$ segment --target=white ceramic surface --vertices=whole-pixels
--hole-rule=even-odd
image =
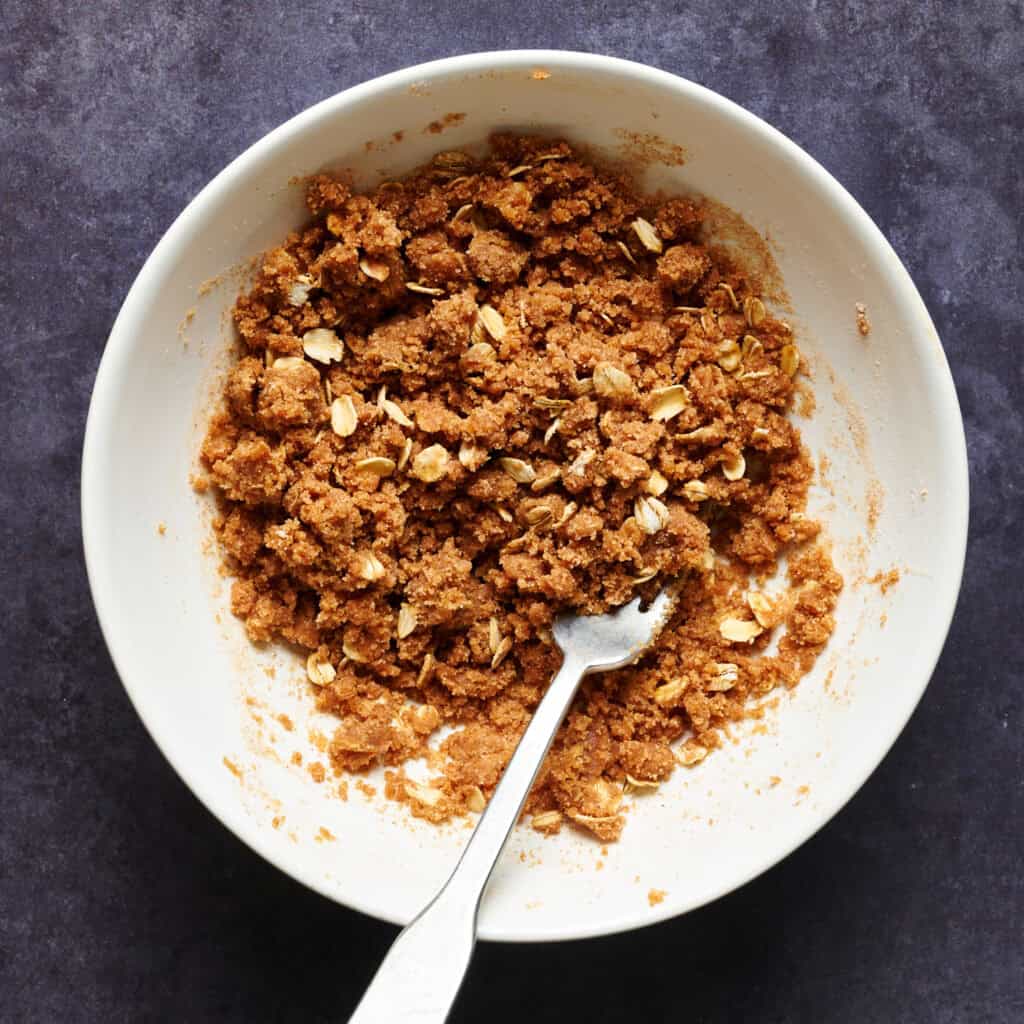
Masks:
[[[685,166],[651,166],[647,185],[704,192],[737,210],[771,238],[792,299],[794,326],[814,368],[818,413],[802,426],[813,450],[828,453],[830,488],[816,487],[813,506],[826,516],[840,566],[848,580],[831,649],[794,693],[782,695],[765,724],[634,804],[623,840],[606,850],[569,830],[551,841],[518,829],[492,881],[479,922],[484,938],[527,941],[582,937],[643,925],[700,906],[762,872],[810,836],[850,798],[894,742],[927,684],[948,628],[961,576],[967,525],[966,455],[960,415],[942,347],[917,292],[892,249],[853,199],[812,159],[761,120],[697,85],[646,67],[601,57],[555,52],[514,52],[460,57],[391,74],[328,99],[273,131],[219,174],[175,221],[139,274],[110,335],[90,405],[82,477],[83,527],[89,575],[103,631],[126,689],[154,739],[192,790],[236,834],[284,871],[339,902],[393,921],[406,921],[445,878],[467,833],[462,826],[437,830],[353,789],[346,803],[288,761],[294,749],[316,759],[308,729],[331,727],[310,717],[298,660],[284,651],[255,652],[227,611],[227,591],[209,549],[209,508],[188,486],[203,423],[227,347],[226,311],[239,287],[238,267],[302,222],[301,190],[289,180],[329,166],[348,167],[364,185],[412,168],[439,148],[457,148],[506,127],[564,135],[615,156],[626,131],[652,133],[686,148]],[[864,578],[896,566],[903,578],[885,597]],[[874,331],[865,340],[855,330],[854,306],[867,303]],[[422,129],[452,111],[466,116],[440,136]],[[279,725],[268,708],[292,715],[294,732]],[[662,903],[648,905],[651,888],[665,892]]]

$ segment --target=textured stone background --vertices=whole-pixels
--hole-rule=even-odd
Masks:
[[[800,142],[847,186],[890,237],[921,289],[946,345],[967,423],[973,492],[971,544],[959,611],[932,685],[905,734],[863,791],[822,834],[760,880],[698,913],[639,933],[562,947],[482,947],[455,1019],[585,1020],[1010,1022],[1024,1020],[1023,743],[1020,686],[1024,650],[1020,539],[1024,440],[1021,331],[1024,98],[1022,5],[1018,2],[615,2],[312,3],[149,4],[7,0],[0,8],[0,352],[0,571],[5,588],[0,661],[0,1018],[11,1021],[342,1020],[395,932],[307,892],[255,857],[209,816],[165,764],[130,709],[99,636],[82,568],[77,505],[81,433],[94,374],[114,315],[144,258],[178,211],[215,172],[266,131],[318,99],[384,71],[457,52],[531,46],[594,50],[644,61],[698,80],[745,105]]]

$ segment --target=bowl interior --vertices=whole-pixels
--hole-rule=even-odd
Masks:
[[[190,787],[236,833],[280,868],[342,903],[394,921],[408,921],[447,875],[468,833],[466,824],[440,829],[417,822],[376,796],[350,786],[347,802],[291,761],[295,750],[308,765],[331,724],[310,715],[300,659],[285,650],[252,650],[227,609],[228,590],[210,543],[209,504],[188,486],[199,442],[227,356],[230,307],[253,257],[303,222],[302,190],[292,180],[327,167],[348,169],[362,185],[409,170],[436,151],[478,142],[494,129],[522,129],[567,137],[641,168],[647,187],[702,192],[736,211],[768,239],[791,298],[791,320],[813,368],[817,413],[801,424],[810,448],[824,459],[812,509],[824,516],[846,584],[830,649],[795,692],[780,694],[763,722],[654,793],[635,796],[622,841],[607,849],[570,831],[548,840],[518,829],[497,869],[480,916],[483,937],[518,940],[578,937],[641,925],[700,905],[766,869],[824,823],[852,794],[887,751],[921,695],[945,635],[959,583],[966,530],[966,469],[961,421],[942,349],[922,303],[895,255],[857,205],[806,155],[750,115],[699,87],[637,65],[582,55],[525,53],[459,58],[392,75],[326,101],[274,132],[217,177],[169,231],[139,276],[113,330],[93,396],[83,470],[83,518],[89,572],[102,624],[121,677],[153,736]],[[896,568],[901,580],[885,594],[868,577]],[[867,338],[857,332],[854,304],[863,302],[873,326]],[[654,907],[647,898],[653,888],[666,894]]]

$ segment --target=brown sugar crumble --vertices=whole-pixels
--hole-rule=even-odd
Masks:
[[[867,337],[871,331],[871,324],[868,318],[867,311],[865,304],[859,302],[855,304],[857,328],[862,337]]]
[[[884,572],[880,571],[866,581],[870,584],[878,586],[884,596],[889,590],[900,582],[901,574],[899,568],[893,568]]]
[[[741,268],[711,254],[699,199],[646,199],[625,177],[597,169],[560,140],[501,135],[484,158],[444,151],[408,178],[360,195],[327,176],[308,182],[309,224],[264,256],[256,281],[233,308],[241,346],[202,448],[202,462],[221,503],[215,527],[233,583],[231,603],[253,643],[284,641],[308,651],[307,671],[317,709],[338,719],[326,752],[335,778],[386,765],[386,794],[432,822],[482,810],[560,661],[548,628],[562,609],[598,613],[676,579],[684,581],[673,618],[653,648],[631,668],[585,679],[526,806],[534,830],[551,835],[570,822],[609,842],[621,834],[624,790],[658,786],[680,764],[693,767],[722,742],[722,729],[778,686],[794,686],[827,643],[842,582],[805,509],[813,463],[789,417],[802,360],[789,325],[773,315]],[[755,586],[787,559],[787,591],[770,595]],[[415,782],[403,769],[413,759],[426,759],[430,778]]]
[[[456,126],[462,123],[466,119],[466,114],[462,112],[451,112],[444,115],[441,119],[430,122],[423,130],[424,133],[437,134],[444,132],[447,128]]]

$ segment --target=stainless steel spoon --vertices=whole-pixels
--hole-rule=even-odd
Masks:
[[[447,883],[417,917],[400,933],[379,968],[352,1017],[349,1024],[440,1024],[447,1019],[469,964],[475,944],[478,910],[483,892],[500,852],[520,813],[536,775],[584,675],[621,668],[635,661],[656,637],[668,617],[674,597],[664,589],[643,612],[638,599],[609,614],[598,616],[561,616],[554,622],[553,637],[563,653],[563,662],[518,745],[491,800]]]

